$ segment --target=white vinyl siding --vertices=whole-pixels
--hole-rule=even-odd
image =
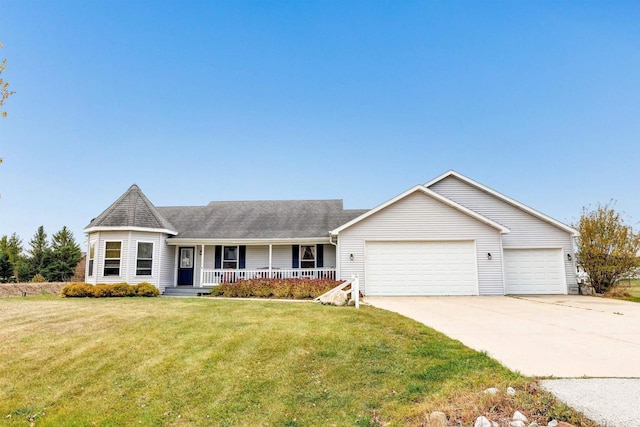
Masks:
[[[361,221],[342,231],[339,236],[340,278],[347,279],[356,274],[360,276],[365,295],[367,279],[365,272],[365,240],[391,240],[395,241],[406,240],[475,240],[479,295],[503,295],[504,291],[501,250],[500,231],[421,192],[415,192]],[[492,260],[487,259],[487,252],[492,254]],[[349,259],[352,253],[353,260]]]
[[[272,252],[272,260],[273,268],[277,268],[288,269],[292,268],[292,245],[274,245]]]
[[[394,242],[372,242],[366,241],[366,252],[367,295],[394,295],[398,296],[427,295],[477,295],[478,291],[475,245],[473,241],[416,241]]]
[[[166,236],[163,236],[160,240],[158,253],[159,253],[158,263],[159,267],[159,274],[157,287],[160,289],[160,292],[164,292],[165,288],[168,287],[173,286],[176,272],[175,255],[176,247],[165,244]]]
[[[577,287],[575,275],[575,261],[573,255],[570,261],[565,255],[573,252],[573,238],[569,233],[527,212],[453,176],[450,176],[428,187],[432,190],[511,229],[510,233],[503,236],[503,249],[529,247],[533,248],[556,247],[563,249],[566,283],[570,284],[569,293],[577,293]]]
[[[122,282],[134,284],[145,282],[151,283],[163,291],[165,286],[172,286],[174,265],[173,260],[173,249],[168,247],[165,242],[166,238],[165,234],[157,232],[125,231],[102,231],[90,234],[89,240],[95,243],[94,276],[89,279],[91,284],[103,283],[108,284]],[[137,241],[153,243],[153,261],[152,276],[136,276],[137,252]],[[120,264],[119,276],[104,276],[105,254],[105,248],[108,241],[121,241]]]
[[[269,261],[269,246],[246,246],[246,269],[250,270],[261,269],[268,269]]]
[[[331,244],[323,244],[323,257],[324,255],[323,263],[324,268],[336,268],[336,247]]]
[[[563,252],[561,248],[555,249],[543,249],[504,249],[506,294],[565,294],[567,291],[563,259]]]

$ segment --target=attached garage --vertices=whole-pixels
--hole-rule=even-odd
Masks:
[[[562,248],[556,249],[504,249],[506,294],[567,294],[566,278],[564,266]]]
[[[367,241],[365,245],[366,259],[365,273],[367,295],[427,296],[432,295],[478,295],[478,282],[475,241]]]

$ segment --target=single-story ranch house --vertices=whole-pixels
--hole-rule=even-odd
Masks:
[[[454,171],[450,171],[422,185],[418,185],[370,210],[346,210],[340,200],[253,201],[215,201],[203,206],[155,207],[135,184],[85,228],[88,238],[88,258],[86,274],[88,283],[151,282],[163,292],[172,286],[206,287],[247,278],[317,278],[346,279],[359,274],[363,295],[480,295],[577,293],[573,244],[576,230],[523,204]]]

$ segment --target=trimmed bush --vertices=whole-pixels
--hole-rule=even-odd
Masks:
[[[150,283],[144,282],[137,285],[130,285],[126,283],[106,284],[98,284],[94,286],[86,283],[72,283],[63,287],[60,295],[66,297],[94,297],[98,298],[113,297],[131,297],[135,296],[148,297],[155,297],[159,296],[159,290]]]
[[[136,295],[142,297],[156,297],[160,295],[158,288],[151,284],[147,282],[143,282],[135,285],[136,291]]]
[[[85,283],[72,283],[67,285],[63,288],[61,292],[61,296],[66,297],[93,297],[93,286]]]
[[[135,286],[128,285],[127,283],[118,283],[111,285],[111,297],[128,297],[136,295],[136,290]]]
[[[241,280],[235,283],[223,283],[213,288],[211,294],[213,296],[236,297],[277,298],[286,299],[312,299],[319,296],[343,282],[323,279],[251,279],[249,280]]]
[[[111,290],[112,286],[111,285],[103,284],[98,284],[94,286],[92,288],[93,294],[93,296],[99,298],[107,297],[111,297]]]

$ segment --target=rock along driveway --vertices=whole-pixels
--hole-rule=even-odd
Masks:
[[[640,304],[594,297],[559,296],[438,297],[366,297],[364,301],[374,306],[396,312],[425,324],[474,349],[486,352],[506,366],[529,376],[582,377],[640,377]]]

